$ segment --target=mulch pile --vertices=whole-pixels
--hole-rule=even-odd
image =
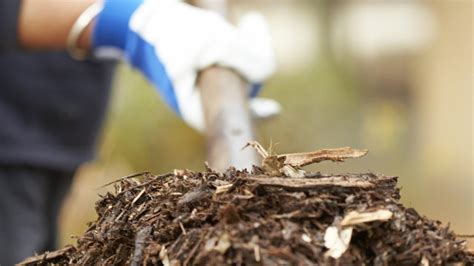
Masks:
[[[144,265],[276,265],[435,265],[455,263],[462,265],[474,265],[474,255],[466,250],[465,242],[457,239],[454,233],[438,221],[431,220],[400,204],[400,196],[396,177],[368,174],[330,175],[298,171],[299,163],[288,164],[280,155],[272,157],[264,154],[265,160],[279,161],[297,170],[298,176],[289,176],[270,171],[268,163],[249,172],[230,168],[223,174],[208,168],[205,172],[193,172],[186,170],[177,170],[173,173],[162,175],[142,174],[124,178],[114,183],[116,193],[109,193],[96,203],[98,219],[91,223],[84,235],[78,238],[76,246],[68,246],[60,250],[29,258],[22,263],[29,265],[56,264],[114,265],[119,264]],[[328,157],[327,150],[323,150],[325,159],[340,161],[351,156]]]

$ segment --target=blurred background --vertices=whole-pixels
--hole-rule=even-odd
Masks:
[[[402,189],[402,202],[407,206],[416,208],[420,213],[448,224],[459,234],[474,234],[473,115],[473,2],[469,0],[418,1],[371,0],[363,1],[311,0],[238,0],[232,2],[234,18],[247,11],[254,9],[264,13],[270,23],[279,65],[279,71],[266,85],[262,95],[278,100],[283,106],[283,113],[277,118],[258,125],[258,140],[267,147],[272,144],[277,153],[309,151],[317,149],[350,146],[369,149],[371,153],[365,158],[340,164],[323,163],[309,167],[312,171],[321,171],[326,173],[369,172],[400,176],[399,184]],[[99,143],[97,159],[81,168],[62,214],[62,244],[74,243],[73,235],[82,235],[87,222],[95,219],[94,203],[107,189],[98,189],[101,185],[129,174],[146,170],[158,174],[180,169],[204,170],[205,155],[203,137],[186,126],[165,106],[154,91],[139,74],[122,65],[116,77],[115,86],[106,125]]]

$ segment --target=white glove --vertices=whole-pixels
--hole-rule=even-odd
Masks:
[[[96,55],[101,56],[111,54],[111,49],[120,52],[130,64],[141,71],[160,93],[167,104],[191,126],[200,130],[204,129],[204,123],[199,92],[195,86],[198,71],[214,64],[232,68],[253,84],[261,83],[275,71],[275,61],[270,36],[266,22],[261,15],[254,13],[243,16],[237,28],[231,25],[219,15],[213,12],[204,10],[173,0],[105,0],[103,11],[99,14],[93,36],[93,47]]]

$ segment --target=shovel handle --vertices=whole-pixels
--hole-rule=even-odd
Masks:
[[[230,165],[242,170],[244,168],[251,169],[252,165],[259,163],[256,152],[252,149],[241,150],[249,141],[253,141],[255,137],[253,122],[250,115],[248,107],[248,96],[250,85],[243,78],[234,71],[227,68],[217,66],[213,66],[201,71],[197,80],[197,87],[200,89],[206,126],[205,130],[206,134],[207,158],[209,165],[214,169],[221,171],[226,170]],[[215,11],[228,18],[228,6],[226,0],[199,0],[191,2],[202,8]]]

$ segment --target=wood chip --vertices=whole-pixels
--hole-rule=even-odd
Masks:
[[[251,146],[262,156],[262,167],[267,174],[275,176],[276,175],[283,174],[288,177],[295,178],[301,178],[305,176],[305,172],[299,168],[308,165],[325,161],[343,162],[345,159],[358,158],[364,156],[369,152],[366,149],[360,150],[347,147],[332,149],[323,149],[310,152],[273,155],[264,149],[262,145],[255,141],[248,143],[244,148]]]
[[[260,253],[260,248],[258,244],[254,244],[254,254],[255,260],[256,262],[260,262],[261,258]]]
[[[159,258],[160,258],[163,265],[164,266],[169,266],[171,265],[170,262],[168,255],[168,254],[167,250],[165,246],[162,246],[162,247],[159,254]]]
[[[249,146],[254,148],[262,157],[264,159],[263,164],[267,164],[274,165],[276,161],[281,162],[285,165],[293,166],[298,168],[315,163],[326,161],[342,162],[347,159],[358,158],[362,157],[368,154],[368,149],[354,149],[350,147],[346,147],[331,149],[322,149],[310,152],[296,153],[292,153],[276,155],[272,155],[264,149],[262,145],[255,141],[253,142],[249,142],[244,148]]]
[[[225,233],[220,236],[216,246],[212,249],[217,251],[221,254],[224,254],[227,250],[227,249],[231,247],[231,244],[229,239],[229,235],[226,233]]]
[[[335,226],[331,226],[326,229],[324,237],[324,245],[328,250],[325,255],[337,259],[341,257],[345,252],[348,248],[352,235],[353,228],[351,227],[343,228],[339,228]]]
[[[325,186],[355,187],[365,188],[369,188],[375,186],[369,181],[360,179],[348,178],[341,176],[327,177],[315,179],[301,178],[285,178],[262,176],[251,176],[243,178],[246,180],[253,181],[261,185],[262,185],[291,188],[296,189],[304,189]]]
[[[325,149],[317,150],[312,152],[298,153],[285,154],[277,155],[278,158],[285,158],[284,163],[286,165],[290,165],[294,167],[301,167],[315,163],[318,163],[323,161],[327,161],[342,162],[347,159],[358,158],[362,157],[368,154],[368,149],[354,149],[350,147],[342,147],[344,148],[329,149]]]
[[[366,212],[360,213],[362,212],[353,211],[349,212],[343,219],[341,222],[341,226],[355,225],[363,223],[371,222],[376,221],[384,221],[388,220],[392,218],[393,214],[391,211],[383,209],[382,209],[371,212]]]
[[[230,188],[232,188],[233,184],[227,184],[229,185],[224,185],[216,187],[216,189],[214,193],[217,194],[225,193],[225,192],[229,191]]]

